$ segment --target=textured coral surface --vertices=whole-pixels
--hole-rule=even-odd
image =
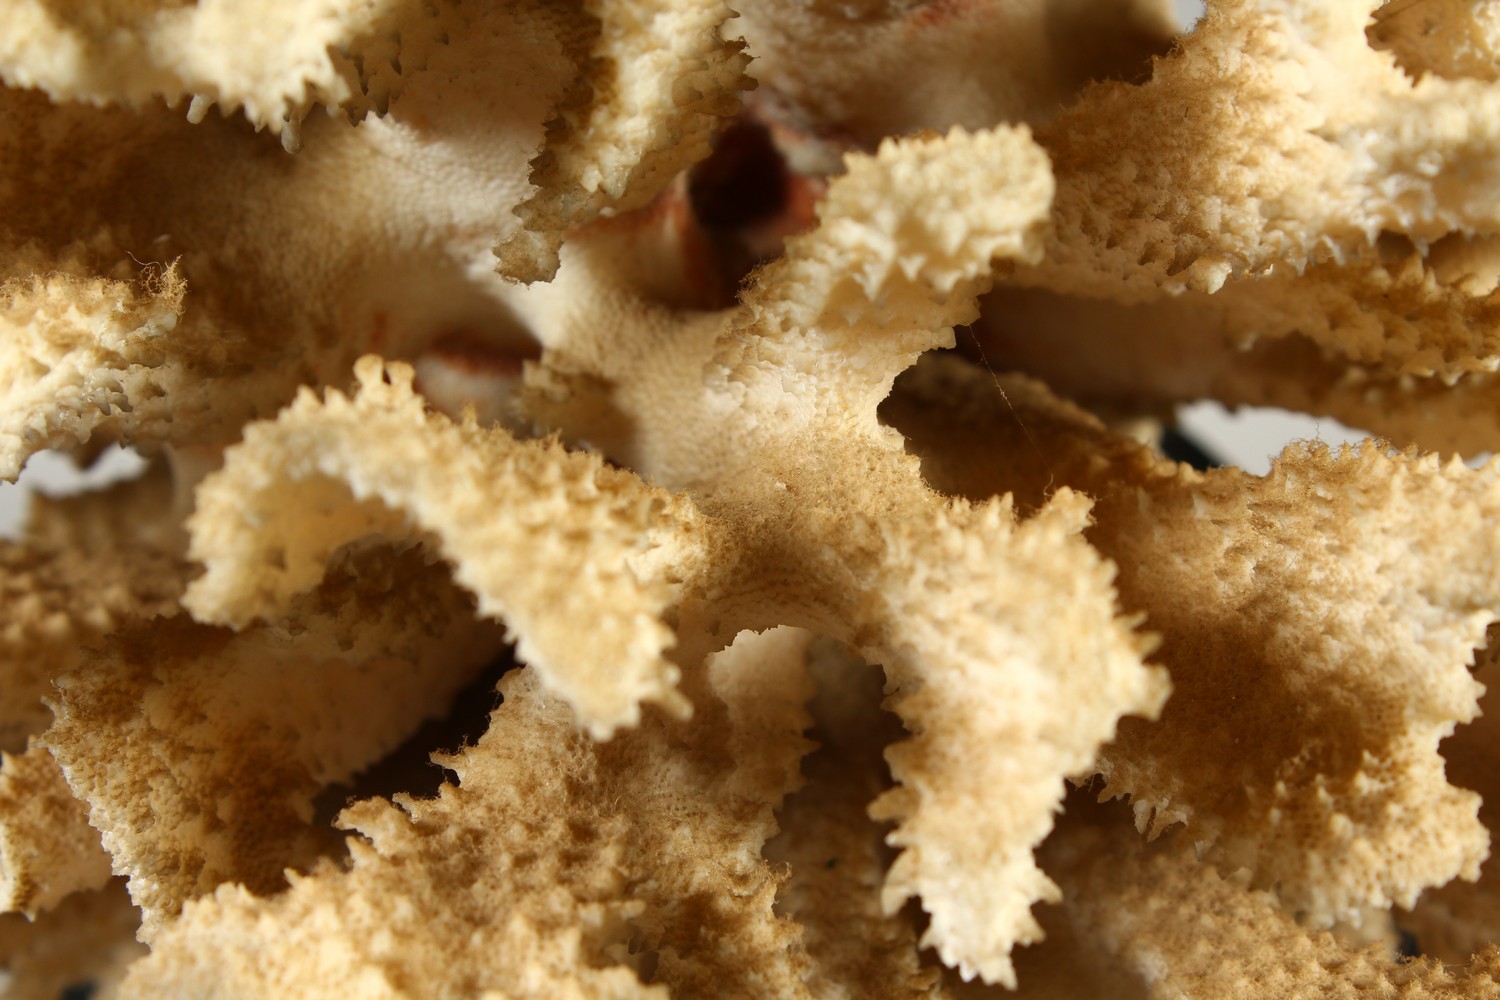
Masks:
[[[0,553],[0,996],[490,998],[1500,998],[1500,889],[1489,853],[1500,810],[1500,459],[1500,161],[1500,6],[1483,0],[1218,0],[1182,35],[1159,0],[743,0],[273,0],[0,0],[0,477],[52,449],[85,464],[120,442],[149,459],[140,478],[64,499],[42,499]],[[1332,416],[1375,434],[1355,447],[1291,443],[1264,474],[1167,457],[1174,406],[1203,398]]]

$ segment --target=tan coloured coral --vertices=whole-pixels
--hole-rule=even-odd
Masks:
[[[981,128],[1001,120],[1039,122],[1055,116],[1090,80],[1149,76],[1150,56],[1166,52],[1174,27],[1170,5],[1156,0],[1105,0],[1095,3],[1038,0],[925,3],[908,0],[770,0],[746,5],[733,29],[742,33],[754,59],[754,77],[770,93],[760,96],[792,124],[835,132],[860,145],[873,146],[886,136],[928,129]],[[925,66],[916,78],[903,70],[915,61]]]
[[[7,913],[23,912],[30,919],[76,892],[103,888],[111,876],[110,857],[101,848],[97,832],[89,826],[86,807],[73,795],[56,761],[46,749],[34,746],[21,756],[0,755],[0,907]]]
[[[680,713],[687,707],[673,687],[678,672],[662,655],[671,635],[658,621],[672,594],[673,563],[693,558],[695,510],[590,457],[566,454],[555,445],[517,441],[505,432],[426,413],[404,365],[386,374],[372,357],[356,369],[361,391],[353,400],[333,393],[322,403],[305,394],[273,424],[251,427],[219,473],[199,491],[192,553],[207,569],[186,595],[187,604],[201,619],[242,626],[260,616],[278,618],[294,597],[318,583],[330,558],[344,545],[379,537],[397,545],[436,537],[433,547],[454,564],[456,580],[477,595],[481,614],[503,620],[518,634],[520,655],[577,707],[581,718],[600,739],[637,720],[640,701],[657,701]],[[582,615],[595,616],[589,634],[579,636],[575,624]],[[663,559],[655,550],[669,544],[682,550]],[[285,456],[301,454],[307,462],[288,463]]]
[[[1412,933],[1423,952],[1450,963],[1459,963],[1500,936],[1500,902],[1493,890],[1495,863],[1493,850],[1477,881],[1455,881],[1421,897],[1412,913],[1402,918],[1402,925]],[[1494,707],[1500,699],[1497,669],[1496,629],[1492,627],[1484,647],[1476,651],[1475,679],[1485,686],[1487,692],[1480,702],[1481,718],[1443,743],[1442,750],[1454,783],[1477,790],[1483,798],[1479,817],[1493,837],[1497,827],[1497,807],[1500,801],[1493,788],[1498,743],[1494,736],[1500,716]]]
[[[1484,4],[1246,2],[1216,4],[1175,52],[1157,62],[1150,83],[1096,87],[1038,133],[1057,166],[1059,187],[1052,240],[1044,264],[1016,275],[1015,285],[1059,294],[1015,321],[998,302],[990,353],[1054,382],[1083,383],[1063,390],[1111,406],[1165,405],[1210,396],[1235,404],[1283,406],[1325,414],[1423,448],[1472,452],[1494,448],[1495,223],[1488,193],[1493,186],[1493,91],[1483,39],[1493,16]],[[1088,377],[1067,370],[1077,352],[1053,355],[1059,338],[1078,345],[1101,362]],[[1125,351],[1131,375],[1105,359]]]
[[[530,238],[556,242],[564,229],[620,202],[635,204],[654,196],[689,157],[703,153],[713,116],[733,111],[742,82],[732,43],[715,40],[726,11],[654,2],[606,6],[608,53],[586,46],[590,20],[565,4],[445,7],[439,26],[447,40],[406,67],[412,78],[381,118],[313,120],[303,130],[306,149],[293,159],[255,140],[236,122],[210,119],[195,126],[157,105],[127,117],[15,90],[0,91],[0,158],[13,166],[0,181],[0,328],[6,331],[0,381],[8,389],[0,420],[0,471],[11,477],[35,449],[73,446],[105,431],[133,441],[225,444],[250,417],[271,415],[302,384],[344,380],[353,360],[369,349],[408,356],[456,331],[516,352],[525,345],[500,302],[490,246],[521,225],[511,210],[524,206]],[[655,54],[644,77],[613,99],[603,86],[682,21],[693,25],[693,43]],[[48,196],[58,176],[69,178],[66,202]]]
[[[549,330],[543,302],[532,306],[544,351],[537,406],[583,413],[622,411],[633,430],[628,445],[617,446],[603,425],[568,427],[662,480],[695,488],[706,516],[739,521],[741,555],[710,551],[732,582],[710,590],[711,606],[747,603],[760,615],[771,588],[752,583],[758,574],[776,580],[773,613],[841,634],[886,667],[891,682],[909,692],[896,708],[920,734],[891,758],[901,788],[879,804],[884,815],[905,821],[893,836],[908,850],[892,870],[887,906],[919,894],[934,920],[927,938],[950,959],[995,980],[1009,977],[1008,944],[1033,935],[1028,905],[1053,891],[1028,854],[1044,833],[1063,777],[1085,766],[1092,742],[1108,734],[1120,710],[1151,712],[1161,696],[1159,681],[1135,667],[1145,645],[1114,625],[1089,647],[1071,647],[1069,633],[1032,634],[1018,608],[1049,602],[1059,614],[1111,617],[1106,570],[1072,547],[1084,507],[1062,496],[1046,516],[1016,532],[1007,505],[940,507],[872,413],[894,375],[968,313],[978,278],[997,252],[1024,253],[1047,191],[1037,180],[1037,154],[1020,133],[953,134],[947,139],[886,145],[876,159],[852,160],[820,208],[821,228],[790,243],[786,256],[758,275],[741,311],[712,323],[640,303],[645,335],[637,359],[604,353],[586,316]],[[999,661],[1043,671],[1051,664],[1077,664],[1087,670],[1071,677],[1069,734],[1041,735],[1008,706],[1028,694],[1018,679],[988,672]],[[952,816],[1000,774],[984,773],[977,747],[1039,740],[1031,776],[1013,762],[1001,763],[1012,788],[1007,807],[969,834]],[[567,295],[585,267],[607,283],[611,248],[603,236],[542,295]],[[910,214],[876,211],[896,187],[925,192]],[[1028,584],[1025,566],[1057,565],[1059,589],[1047,594]],[[966,172],[995,187],[971,201],[943,185]],[[739,438],[707,433],[719,413],[750,413]],[[954,883],[930,859],[973,858],[968,885]],[[975,767],[964,775],[936,765],[971,748]],[[593,385],[619,386],[603,409],[586,404]],[[858,340],[866,360],[857,367],[842,362]],[[867,525],[872,510],[881,510],[896,530]],[[996,898],[1003,884],[1020,887],[1015,896]]]
[[[54,680],[80,662],[84,648],[129,620],[173,614],[190,571],[180,552],[180,528],[172,519],[171,477],[159,467],[138,480],[91,496],[41,502],[25,537],[0,543],[0,585],[6,619],[0,638],[0,683],[6,693],[0,707],[0,745],[10,753],[25,751],[28,737],[40,734],[52,719],[43,702]]]
[[[241,108],[252,123],[278,132],[289,151],[299,147],[298,126],[313,103],[356,111],[383,105],[407,73],[421,65],[444,28],[424,5],[388,0],[323,3],[271,3],[248,8],[229,3],[112,2],[77,11],[41,0],[16,0],[6,5],[7,35],[0,53],[6,84],[44,89],[54,100],[82,99],[97,104],[116,101],[139,106],[159,96],[171,104],[190,97],[189,117],[200,121],[214,104],[227,113]]]
[[[452,697],[501,647],[499,631],[474,620],[469,603],[436,567],[424,566],[418,552],[394,559],[384,552],[352,555],[319,589],[292,605],[276,624],[232,632],[178,619],[120,630],[83,666],[57,679],[56,720],[42,738],[99,831],[119,873],[127,875],[148,935],[186,901],[230,879],[266,892],[280,885],[285,867],[308,867],[327,846],[327,832],[313,825],[313,799],[323,787],[347,780],[392,750],[425,719],[445,711]]]
[[[567,704],[544,693],[531,670],[510,675],[500,686],[505,700],[481,742],[445,762],[459,777],[433,800],[359,803],[342,820],[362,835],[348,870],[323,869],[274,900],[258,899],[241,887],[226,885],[214,897],[194,904],[126,983],[123,996],[323,996],[355,990],[369,995],[662,997],[673,993],[748,997],[802,995],[795,924],[772,914],[778,876],[758,852],[774,825],[772,810],[797,783],[808,684],[802,653],[807,637],[791,634],[746,635],[708,664],[705,696],[692,723],[650,715],[635,730],[600,744],[577,730]],[[260,955],[309,943],[304,962],[264,963]],[[650,961],[659,985],[641,984],[636,969]]]
[[[990,376],[964,365],[932,363],[913,373],[887,405],[886,415],[905,431],[930,480],[963,495],[986,495],[999,482],[1028,485],[1022,496],[1037,504],[1046,490],[1066,485],[1100,494],[1088,538],[1123,567],[1118,581],[1124,606],[1142,612],[1163,638],[1157,657],[1172,673],[1175,694],[1158,723],[1142,727],[1128,720],[1100,760],[1106,794],[1130,796],[1141,828],[1155,835],[1180,822],[1197,850],[1229,871],[1248,868],[1258,885],[1277,886],[1285,904],[1317,921],[1356,919],[1366,906],[1410,905],[1420,891],[1460,876],[1472,881],[1489,847],[1474,795],[1448,784],[1437,742],[1476,715],[1479,691],[1466,668],[1500,609],[1500,581],[1484,524],[1497,516],[1497,470],[1364,450],[1287,449],[1264,479],[1226,468],[1201,474],[1162,459],[1031,384],[1008,378],[1002,398]],[[1428,525],[1433,517],[1448,517],[1454,528],[1435,536]],[[968,401],[940,415],[935,400]],[[1416,497],[1435,499],[1438,511],[1421,509]]]
[[[1470,0],[1220,0],[1179,40],[1157,0],[770,0],[739,12],[717,0],[270,3],[9,0],[0,68],[0,470],[10,479],[43,448],[89,458],[116,440],[163,454],[141,481],[40,507],[0,553],[0,891],[0,995],[43,997],[90,984],[105,996],[998,997],[1496,996],[1497,926],[1486,857],[1494,818],[1488,634],[1498,631],[1497,465],[1453,460],[1500,444],[1495,326],[1496,16]],[[1343,451],[1296,445],[1264,475],[1183,467],[1122,429],[1201,397],[1333,414],[1390,437]]]
[[[805,981],[813,996],[831,998],[942,996],[939,970],[921,960],[916,948],[917,928],[909,908],[890,913],[881,906],[881,884],[895,852],[883,841],[888,828],[866,817],[867,804],[884,789],[888,780],[882,749],[901,736],[897,719],[880,711],[882,679],[878,669],[866,665],[847,649],[823,639],[809,648],[808,667],[817,690],[810,706],[814,728],[808,732],[820,746],[802,761],[807,784],[792,794],[778,814],[780,833],[764,850],[769,861],[790,865],[790,878],[778,897],[783,910],[804,927],[803,943],[814,966]]]
[[[1083,770],[1122,712],[1154,713],[1165,691],[1159,677],[1139,667],[1146,644],[1115,619],[1108,569],[1078,542],[1087,504],[1062,495],[1046,515],[1019,529],[1006,503],[947,505],[925,488],[873,411],[893,376],[968,311],[995,254],[1026,254],[1048,192],[1042,162],[1023,132],[1005,131],[970,136],[956,131],[946,139],[887,145],[876,158],[853,160],[820,209],[821,225],[759,276],[743,307],[718,316],[682,313],[639,299],[604,297],[621,243],[604,232],[563,268],[557,282],[520,300],[545,346],[536,407],[563,423],[661,482],[691,487],[696,509],[675,533],[646,521],[600,522],[566,556],[562,540],[590,524],[590,498],[632,493],[618,476],[579,495],[559,516],[556,567],[573,558],[594,560],[600,585],[619,578],[617,612],[628,623],[651,607],[629,594],[635,580],[676,579],[677,660],[689,668],[741,629],[792,623],[834,631],[882,663],[903,694],[897,709],[920,733],[891,758],[903,788],[878,806],[904,823],[894,836],[909,849],[893,869],[886,906],[918,894],[935,919],[928,940],[990,980],[1009,977],[1009,947],[1035,934],[1028,905],[1054,891],[1029,857],[1047,830],[1064,777]],[[191,601],[221,602],[208,594],[222,575],[263,589],[307,577],[340,541],[368,533],[400,535],[399,511],[436,536],[461,581],[505,613],[546,679],[570,697],[602,736],[629,715],[597,715],[542,644],[556,621],[517,602],[538,602],[568,614],[543,577],[508,583],[516,597],[505,601],[463,540],[467,518],[419,481],[343,463],[331,436],[305,450],[322,475],[350,483],[313,503],[330,518],[300,541],[307,522],[279,529],[263,514],[233,515],[269,527],[267,554],[244,552],[222,561],[212,537],[252,538],[223,516],[283,480],[249,458],[269,435],[286,435],[314,412],[307,398],[268,428],[252,428],[245,446],[201,490],[195,550],[210,566]],[[321,420],[330,430],[353,421],[386,446],[390,470],[403,465],[396,431],[355,416],[407,408],[399,424],[415,428],[421,421],[400,371],[388,391],[369,369],[358,404],[331,397]],[[951,818],[1002,771],[1015,785],[1010,802],[970,834]],[[960,775],[939,762],[993,743],[1033,743],[1046,752]],[[638,318],[633,357],[610,352],[589,304]],[[875,213],[896,185],[921,186],[935,199],[929,215]],[[884,341],[884,363],[846,368],[835,345],[873,335]],[[1032,688],[990,666],[1000,659],[1039,673],[1056,664],[1067,692]],[[948,171],[968,171],[998,185],[985,194],[937,202]],[[1019,608],[1044,602],[1091,627],[1033,630]],[[423,445],[431,455],[479,432],[430,417]],[[1016,703],[1040,695],[1063,714],[1056,732],[1040,731]],[[975,881],[956,884],[929,858],[972,857]],[[540,488],[522,480],[480,504],[521,503]],[[615,529],[655,543],[630,564],[628,547],[605,539]],[[711,433],[715,413],[745,412],[737,437]],[[1026,568],[1055,566],[1056,587],[1039,591]],[[590,578],[566,570],[564,580],[587,601]],[[652,499],[637,485],[636,517],[652,517]],[[888,510],[895,531],[867,521],[870,508]],[[590,398],[595,386],[621,386],[608,400]],[[545,488],[566,496],[554,464]],[[608,425],[631,427],[628,451]],[[491,447],[504,454],[506,434],[491,432]],[[961,693],[976,684],[986,695],[976,703]],[[945,592],[948,611],[923,610]],[[951,628],[972,636],[967,646],[948,637]],[[390,507],[370,508],[366,496],[383,497]],[[1002,906],[991,896],[1017,886]],[[503,466],[481,478],[496,485]]]
[[[1145,846],[1124,824],[1069,829],[1055,844],[1050,859],[1068,889],[1065,916],[1084,948],[1107,953],[1146,982],[1150,996],[1162,998],[1209,997],[1239,998],[1392,997],[1451,1000],[1500,997],[1497,953],[1493,946],[1476,955],[1470,964],[1449,969],[1430,958],[1408,963],[1397,960],[1378,945],[1352,947],[1328,932],[1311,932],[1301,926],[1266,893],[1250,889],[1243,878],[1225,878],[1182,855]]]

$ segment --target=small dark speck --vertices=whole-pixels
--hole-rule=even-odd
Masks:
[[[1405,959],[1413,959],[1421,957],[1421,951],[1416,936],[1406,929],[1398,929],[1398,937],[1397,950],[1399,955]]]
[[[825,863],[825,869],[830,870],[834,869],[837,865],[837,857],[831,857]]]
[[[96,985],[92,982],[81,982],[68,985],[61,990],[58,996],[58,1000],[89,1000],[96,993]]]

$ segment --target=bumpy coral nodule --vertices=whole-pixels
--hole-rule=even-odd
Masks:
[[[1500,903],[1491,869],[1500,570],[1499,389],[1500,18],[1479,2],[1220,0],[1180,39],[1159,0],[768,0],[737,13],[722,0],[381,0],[263,4],[0,0],[0,474],[13,480],[36,452],[131,444],[153,460],[142,478],[66,499],[43,499],[0,552],[0,996],[310,997],[1500,997]],[[1290,445],[1263,476],[1169,460],[1154,421],[1201,397],[1333,415],[1381,434],[1354,448]]]

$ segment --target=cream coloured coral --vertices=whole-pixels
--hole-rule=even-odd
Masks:
[[[314,103],[356,112],[383,104],[406,72],[419,68],[444,28],[425,5],[394,0],[337,0],[333,2],[257,4],[253,9],[230,3],[108,3],[78,10],[40,0],[13,0],[3,12],[9,29],[0,48],[0,72],[8,86],[39,87],[55,100],[117,101],[139,106],[158,96],[173,104],[190,97],[189,117],[200,120],[214,104],[227,113],[241,109],[257,128],[270,126],[290,151],[300,146],[298,125]]]
[[[1493,17],[1483,3],[1224,0],[1174,43],[1155,0],[777,2],[734,12],[714,0],[226,5],[12,0],[0,96],[0,473],[53,446],[87,458],[114,439],[167,453],[144,482],[42,509],[5,556],[0,888],[38,920],[0,919],[4,990],[48,996],[89,978],[108,995],[132,959],[127,995],[996,996],[1004,983],[1032,996],[1493,996],[1493,888],[1485,878],[1489,740],[1470,657],[1500,610],[1494,561],[1495,473],[1418,453],[1495,447]],[[1183,468],[1052,394],[1130,421],[1200,396],[1336,413],[1392,436],[1345,453],[1293,447],[1267,477]],[[436,747],[457,778],[426,799],[360,773]],[[491,707],[489,682],[465,689],[509,633],[516,647],[487,728],[458,718]],[[1395,959],[1393,927],[1454,967]],[[918,357],[959,343],[981,364]]]
[[[537,192],[515,209],[523,228],[496,246],[501,271],[523,281],[548,280],[555,274],[562,237],[568,227],[592,221],[600,212],[635,209],[650,202],[679,172],[708,154],[710,136],[719,119],[739,110],[739,91],[753,84],[744,74],[746,59],[739,44],[725,38],[724,22],[736,15],[719,0],[596,0],[583,5],[599,24],[581,29],[588,43],[579,57],[584,68],[548,124],[547,144],[534,161],[531,177]]]
[[[1492,401],[1496,348],[1493,188],[1495,90],[1483,69],[1486,5],[1426,4],[1255,2],[1214,3],[1196,30],[1139,85],[1105,84],[1090,91],[1038,133],[1057,166],[1059,181],[1052,240],[1043,265],[1017,274],[1016,285],[1047,292],[1019,323],[996,301],[990,352],[1053,382],[1083,382],[1093,403],[1126,407],[1214,397],[1233,404],[1275,405],[1325,414],[1423,448],[1478,453],[1494,448]],[[1089,372],[1068,370],[1082,356]],[[1061,342],[1079,346],[1049,357]]]
[[[279,621],[295,597],[319,583],[329,562],[345,545],[376,540],[400,546],[424,542],[453,565],[455,579],[477,596],[480,614],[504,621],[517,637],[520,656],[577,709],[581,719],[600,739],[638,720],[641,701],[658,702],[679,713],[687,707],[674,687],[678,671],[663,655],[673,639],[659,619],[676,592],[674,564],[694,559],[696,510],[589,456],[565,454],[556,444],[517,441],[504,431],[425,412],[407,365],[384,370],[376,358],[366,358],[356,369],[360,389],[353,399],[331,391],[323,402],[306,392],[274,422],[249,427],[243,442],[228,452],[225,468],[200,487],[190,552],[207,567],[184,600],[199,619],[241,626],[260,618]],[[588,633],[577,632],[580,618],[592,618]]]
[[[656,1],[599,7],[596,17],[565,4],[449,5],[400,38],[421,50],[403,68],[410,78],[382,116],[308,121],[303,152],[291,158],[234,122],[210,119],[194,126],[154,103],[127,117],[10,88],[0,92],[0,202],[6,218],[0,236],[0,384],[8,388],[0,416],[0,475],[11,479],[35,449],[76,447],[97,433],[139,442],[228,443],[247,419],[271,415],[303,385],[344,379],[353,360],[369,350],[410,358],[447,335],[460,334],[512,353],[528,349],[502,305],[491,245],[513,237],[546,245],[603,210],[646,202],[706,148],[713,121],[736,108],[743,61],[717,31],[728,9]],[[220,4],[137,14],[151,31],[176,18],[235,17],[267,41],[261,13]],[[414,16],[418,5],[361,5],[357,16]],[[127,34],[105,32],[99,43],[127,48]],[[70,178],[66,200],[50,196],[57,176]],[[417,43],[431,30],[448,39],[442,44]]]
[[[165,468],[155,468],[138,480],[89,496],[40,503],[23,538],[0,542],[0,585],[6,619],[0,637],[0,745],[11,754],[25,751],[28,737],[39,735],[52,720],[43,703],[57,677],[78,665],[86,647],[128,622],[175,613],[190,570],[180,551],[180,528],[172,518],[171,483]]]
[[[1069,890],[1065,914],[1082,947],[1107,953],[1145,982],[1148,996],[1160,998],[1214,997],[1249,998],[1271,995],[1295,998],[1401,996],[1424,1000],[1467,1000],[1500,996],[1495,967],[1498,956],[1493,946],[1475,955],[1470,963],[1450,968],[1432,959],[1402,962],[1380,945],[1351,946],[1329,933],[1304,929],[1265,892],[1252,890],[1243,878],[1226,878],[1180,854],[1149,848],[1130,833],[1128,825],[1104,823],[1094,828],[1073,826],[1048,855]]]
[[[1109,571],[1080,541],[1087,503],[1061,495],[1045,517],[1018,528],[1007,504],[947,504],[924,488],[873,410],[896,374],[970,311],[995,256],[1031,253],[1050,190],[1045,162],[1023,132],[1003,131],[886,145],[877,157],[853,159],[820,208],[821,225],[762,273],[739,309],[716,315],[684,314],[633,296],[620,283],[621,239],[603,231],[566,259],[557,282],[517,295],[515,307],[545,346],[533,399],[534,411],[666,484],[687,487],[700,513],[676,529],[634,523],[646,561],[634,573],[675,576],[676,660],[689,671],[741,629],[798,623],[857,642],[904,692],[896,707],[919,734],[891,757],[902,788],[879,807],[904,823],[894,836],[908,850],[893,868],[887,906],[919,894],[935,919],[928,938],[969,972],[1005,979],[1010,945],[1036,934],[1028,906],[1054,890],[1030,860],[1068,776],[1085,770],[1122,712],[1155,712],[1165,692],[1160,677],[1139,667],[1146,643],[1115,618]],[[307,579],[337,543],[368,532],[401,535],[401,514],[435,536],[462,580],[483,596],[506,581],[482,583],[463,515],[420,481],[349,465],[332,439],[269,445],[314,414],[306,398],[273,425],[251,429],[246,447],[201,489],[194,550],[211,565],[192,600],[207,611],[217,579]],[[249,455],[303,453],[321,475],[351,484],[315,503],[333,519],[315,531],[234,512],[244,497],[270,496],[283,480]],[[549,621],[515,605],[509,618],[546,682],[568,694],[567,680],[534,637]],[[967,833],[950,816],[989,783],[1002,779],[1015,785],[1009,802]],[[351,423],[389,448],[400,432],[357,419],[361,407],[332,396],[317,424]],[[402,377],[388,390],[365,373],[371,418],[383,407],[413,407]],[[216,538],[247,539],[235,518],[262,526],[268,551],[218,555]],[[1016,704],[1040,695],[1068,720],[1043,736]],[[428,418],[428,453],[454,452],[463,434],[482,446],[476,430],[445,430],[441,418]],[[627,565],[626,549],[593,555],[580,537],[550,559],[593,558],[600,567]],[[884,211],[898,186],[929,192],[923,214]],[[980,746],[1015,748],[960,774],[944,762]],[[594,311],[634,318],[628,355]],[[479,502],[504,508],[538,489],[519,481]],[[940,860],[958,856],[983,866],[961,884],[942,872]],[[1063,620],[1093,623],[1060,629],[1018,611],[1044,602]],[[1039,689],[1017,678],[1020,671],[1048,672],[1055,663],[1064,672]],[[616,718],[591,715],[581,694],[569,694],[587,722],[608,732]],[[650,629],[632,603],[618,604],[624,628]],[[968,188],[944,188],[953,172],[976,177]],[[515,593],[546,594],[539,581],[516,581]],[[365,497],[383,496],[389,506],[354,505]],[[503,454],[504,435],[492,431],[489,446]],[[860,368],[844,362],[856,349],[867,358]],[[391,470],[412,464],[390,449]],[[576,501],[560,525],[586,511]],[[867,519],[878,509],[890,528]]]
[[[1043,517],[1018,527],[1008,503],[945,503],[922,485],[896,439],[874,419],[893,378],[925,349],[951,341],[951,324],[968,319],[996,256],[1029,257],[1051,192],[1045,161],[1022,129],[886,143],[875,157],[852,157],[819,208],[820,225],[757,275],[738,309],[718,318],[681,313],[631,295],[619,277],[631,265],[607,232],[579,245],[554,282],[517,305],[545,347],[531,376],[533,412],[661,481],[690,489],[707,519],[734,540],[709,545],[714,582],[683,602],[683,649],[710,648],[722,630],[789,622],[832,632],[884,666],[899,695],[893,706],[917,735],[890,754],[899,789],[880,800],[882,814],[902,821],[892,841],[908,848],[891,870],[886,906],[920,895],[933,921],[925,939],[968,975],[1010,979],[1009,948],[1037,934],[1028,907],[1054,891],[1029,856],[1048,828],[1064,777],[1084,770],[1121,713],[1154,714],[1166,691],[1160,677],[1139,667],[1148,643],[1115,618],[1109,568],[1078,543],[1088,504],[1062,492]],[[590,314],[589,305],[639,316],[628,354]],[[1003,806],[960,823],[981,790],[1001,782],[1010,790]],[[1033,723],[1061,709],[1067,721],[1044,732]],[[699,619],[715,627],[713,636],[686,638]],[[1037,696],[1054,706],[1037,715],[1020,707]]]
[[[1150,57],[1167,51],[1174,31],[1171,4],[1154,0],[1103,0],[1086,4],[1072,0],[982,0],[960,3],[925,3],[908,0],[848,0],[844,2],[767,0],[745,6],[732,29],[742,33],[752,55],[755,79],[767,92],[756,97],[767,113],[815,133],[839,136],[870,149],[887,136],[960,126],[976,130],[1003,122],[1041,122],[1057,115],[1091,79],[1135,79],[1150,73]],[[915,63],[923,64],[920,75],[906,71]]]

